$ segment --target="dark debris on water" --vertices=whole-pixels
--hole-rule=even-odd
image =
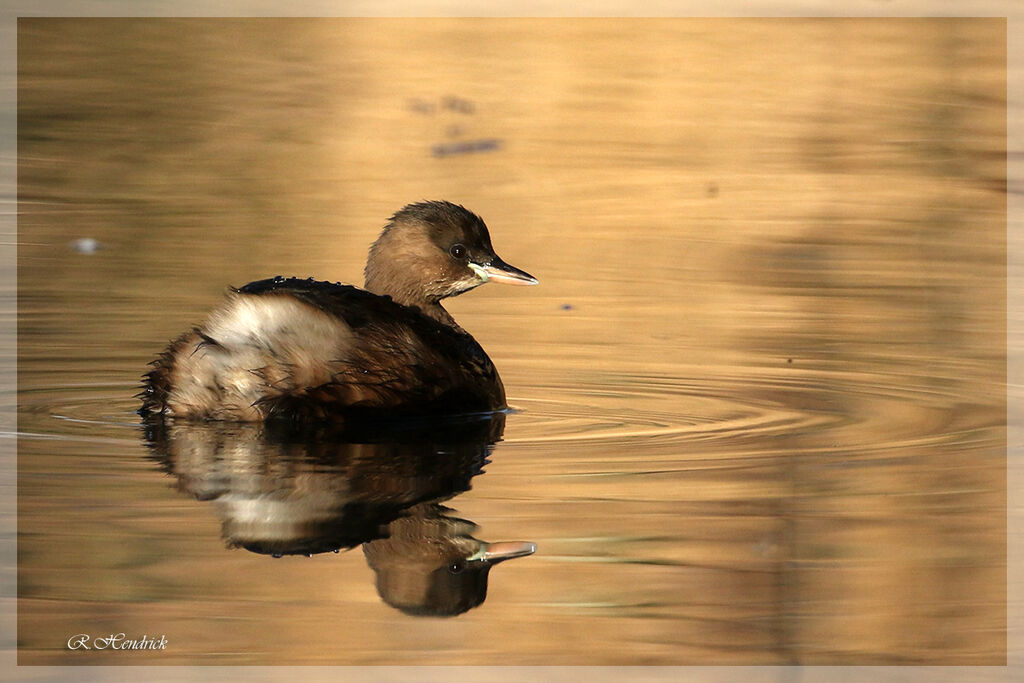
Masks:
[[[485,138],[487,139],[470,140],[436,144],[432,148],[432,155],[438,158],[457,155],[490,151],[494,151],[500,147],[501,141],[495,138]]]

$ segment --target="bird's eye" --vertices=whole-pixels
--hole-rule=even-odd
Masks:
[[[462,572],[465,568],[464,562],[460,561],[456,561],[451,563],[448,568],[450,573],[454,574],[458,574]]]
[[[450,253],[454,258],[459,259],[464,258],[467,254],[467,250],[465,246],[461,244],[454,244],[450,249]]]

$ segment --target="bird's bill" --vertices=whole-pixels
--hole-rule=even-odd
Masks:
[[[469,263],[469,267],[485,282],[491,281],[515,285],[536,285],[540,281],[524,271],[506,263],[496,256],[490,263],[486,264]]]

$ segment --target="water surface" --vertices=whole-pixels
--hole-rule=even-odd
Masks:
[[[1005,151],[1005,23],[995,20],[22,20],[19,24],[19,661],[24,664],[999,664],[1005,661]],[[484,287],[450,302],[449,310],[495,359],[514,407],[496,434],[409,450],[364,439],[321,447],[271,440],[254,428],[153,435],[134,414],[139,375],[168,340],[202,319],[229,286],[280,274],[360,283],[366,249],[393,210],[426,197],[454,200],[484,216],[501,257],[540,278],[536,289]],[[410,531],[427,538],[533,541],[538,551],[492,568],[483,602],[451,617],[412,615],[383,599],[381,562]],[[168,648],[152,652],[69,651],[71,635],[166,636]],[[369,526],[391,545],[360,549]]]

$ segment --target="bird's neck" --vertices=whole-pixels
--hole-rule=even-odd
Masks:
[[[420,303],[404,304],[414,306],[420,310],[423,314],[443,324],[452,328],[459,333],[465,331],[458,325],[454,319],[437,301],[430,303]]]
[[[416,308],[423,314],[459,332],[465,332],[441,305],[439,300],[426,297],[422,292],[422,287],[410,285],[406,286],[392,280],[375,277],[376,273],[370,270],[367,275],[364,287],[369,292],[382,296],[387,296],[397,303],[402,305]]]

